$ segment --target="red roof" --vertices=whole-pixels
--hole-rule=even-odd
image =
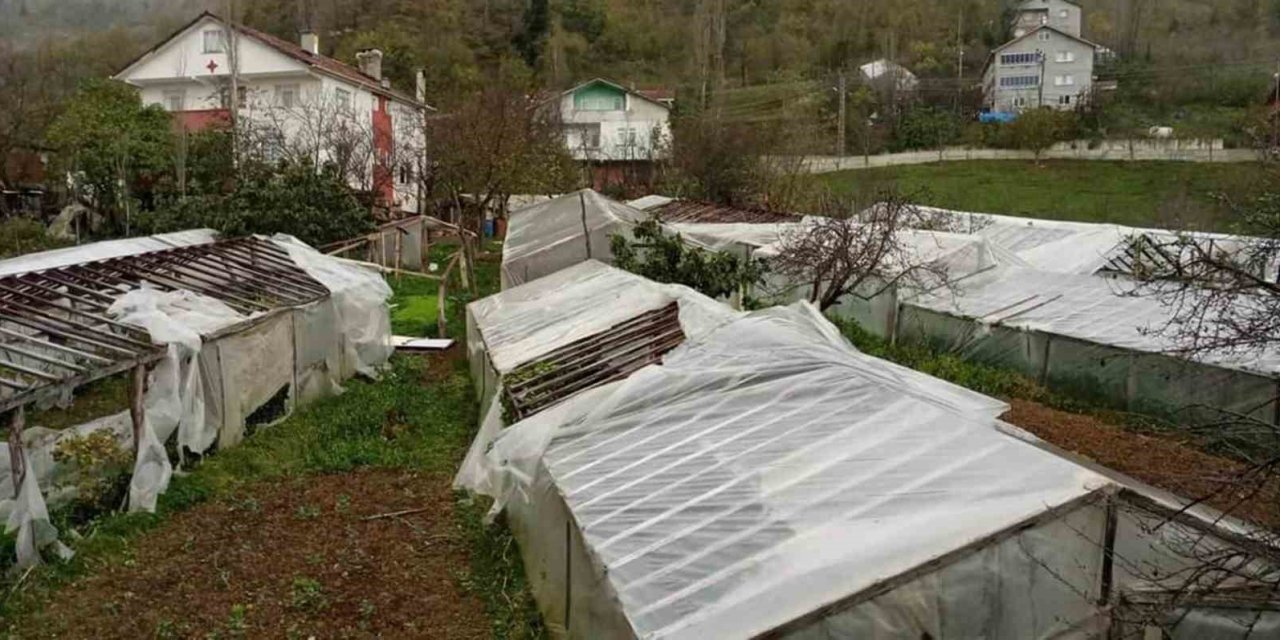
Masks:
[[[636,90],[637,93],[653,101],[668,102],[675,100],[675,90],[670,88],[662,87],[657,87],[653,88],[641,88]]]
[[[254,38],[288,56],[333,75],[367,88],[373,93],[393,98],[416,105],[421,104],[412,96],[392,88],[383,87],[379,80],[363,73],[357,68],[330,57],[312,54],[299,45],[247,26],[234,23],[233,27],[245,35]]]
[[[799,217],[794,214],[760,208],[734,207],[691,200],[674,200],[667,204],[652,208],[647,210],[657,216],[665,223],[783,223],[799,221]]]

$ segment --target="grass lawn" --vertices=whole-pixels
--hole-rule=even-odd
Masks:
[[[1161,226],[1229,230],[1231,223],[1227,208],[1217,199],[1222,194],[1238,200],[1276,183],[1276,173],[1258,164],[1219,164],[1168,162],[1045,161],[1041,168],[1028,161],[968,161],[846,171],[818,176],[837,193],[852,194],[865,201],[885,187],[895,186],[924,204],[959,210],[1091,222],[1110,222],[1136,226]]]
[[[155,514],[108,514],[87,522],[72,522],[55,513],[63,537],[78,553],[71,562],[47,564],[24,576],[0,565],[0,635],[24,637],[169,638],[306,637],[541,637],[544,633],[523,575],[518,551],[506,527],[481,524],[487,504],[450,490],[451,478],[474,433],[478,413],[461,344],[448,355],[395,357],[381,381],[350,380],[343,395],[313,403],[276,426],[260,430],[237,447],[211,455],[174,478]],[[431,309],[430,324],[434,331],[434,301],[420,301],[426,281],[406,278],[394,285],[400,310]],[[449,322],[451,337],[464,340],[462,311],[470,295],[452,292]],[[481,295],[497,289],[497,263],[493,258],[476,265]],[[425,320],[410,313],[396,321],[400,330]],[[0,546],[1,565],[12,561],[12,539]]]

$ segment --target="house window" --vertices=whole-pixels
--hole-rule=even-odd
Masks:
[[[292,108],[298,105],[299,97],[299,85],[295,84],[282,84],[275,87],[275,101],[278,106],[286,108]]]
[[[164,105],[167,110],[171,112],[185,111],[185,90],[171,90],[164,92]]]
[[[1048,16],[1047,14],[1043,14],[1039,16],[1040,20],[1040,25],[1044,25],[1048,24]]]
[[[1013,53],[1011,54],[1002,54],[1000,60],[1002,65],[1018,65],[1033,64],[1038,61],[1038,53]]]
[[[624,128],[619,130],[619,137],[621,145],[628,147],[634,147],[637,143],[637,133],[635,128]]]
[[[1013,106],[1018,108],[1026,106],[1027,102],[1025,97],[1016,97],[1013,101]]]
[[[229,109],[231,103],[230,99],[231,89],[229,85],[224,85],[218,89],[219,108],[224,109]],[[239,109],[245,109],[247,102],[247,95],[249,90],[243,87],[239,87],[237,94],[238,96],[237,105]]]
[[[1038,39],[1041,41],[1048,41],[1051,37],[1051,33],[1048,31],[1041,31],[1038,35]]]
[[[1055,86],[1061,87],[1064,86],[1074,86],[1074,75],[1063,75],[1055,76],[1054,82]]]
[[[1061,63],[1071,63],[1075,61],[1074,52],[1070,51],[1058,51],[1056,57],[1056,62]]]
[[[1064,95],[1059,97],[1059,105],[1069,106],[1072,102],[1071,95]]]
[[[212,53],[224,53],[226,49],[224,33],[222,29],[209,29],[203,31],[202,35],[203,39],[203,53],[209,54]]]
[[[1068,9],[1061,9],[1059,12],[1059,17],[1062,19],[1066,19],[1068,18],[1070,14]]]
[[[399,182],[402,184],[409,184],[413,182],[414,178],[414,168],[412,162],[403,162],[399,168]]]
[[[351,110],[352,106],[352,96],[350,91],[340,88],[335,88],[335,101],[339,108],[345,110]]]
[[[575,109],[586,111],[620,111],[625,110],[625,96],[617,93],[609,93],[605,94],[585,91],[574,95]]]
[[[1039,77],[1034,75],[1026,76],[1008,76],[1000,78],[1000,86],[1008,88],[1031,87],[1039,86]]]
[[[590,150],[599,149],[601,145],[601,127],[597,122],[592,124],[584,124],[574,125],[572,130],[576,135],[576,148],[588,149]]]

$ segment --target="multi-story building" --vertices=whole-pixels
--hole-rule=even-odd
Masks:
[[[1095,60],[1099,46],[1081,37],[1082,11],[1079,5],[1069,0],[1024,0],[1013,20],[1014,39],[995,49],[988,59],[983,75],[984,108],[993,112],[1015,113],[1029,108],[1050,107],[1065,110],[1075,108],[1091,94]]]
[[[245,145],[267,155],[304,155],[316,163],[337,166],[355,188],[371,192],[378,203],[396,211],[420,212],[419,175],[426,139],[421,121],[426,109],[421,82],[414,96],[398,90],[382,75],[382,53],[376,49],[358,53],[359,69],[321,54],[318,35],[304,31],[296,44],[205,12],[129,64],[113,78],[137,87],[145,104],[159,104],[174,114],[176,125],[188,131],[230,122],[234,113]]]
[[[1025,0],[1018,8],[1014,16],[1012,33],[1015,38],[1019,38],[1041,26],[1050,26],[1064,33],[1078,37],[1082,36],[1083,12],[1082,6],[1072,0]]]

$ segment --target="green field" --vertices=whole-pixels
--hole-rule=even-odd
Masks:
[[[819,178],[836,192],[867,201],[891,186],[924,204],[959,210],[1078,221],[1109,222],[1138,226],[1228,230],[1231,226],[1230,208],[1223,203],[1223,196],[1238,202],[1279,181],[1280,172],[1258,164],[1215,164],[1170,162],[1045,161],[1042,167],[1028,161],[965,161],[847,171],[823,175]]]

